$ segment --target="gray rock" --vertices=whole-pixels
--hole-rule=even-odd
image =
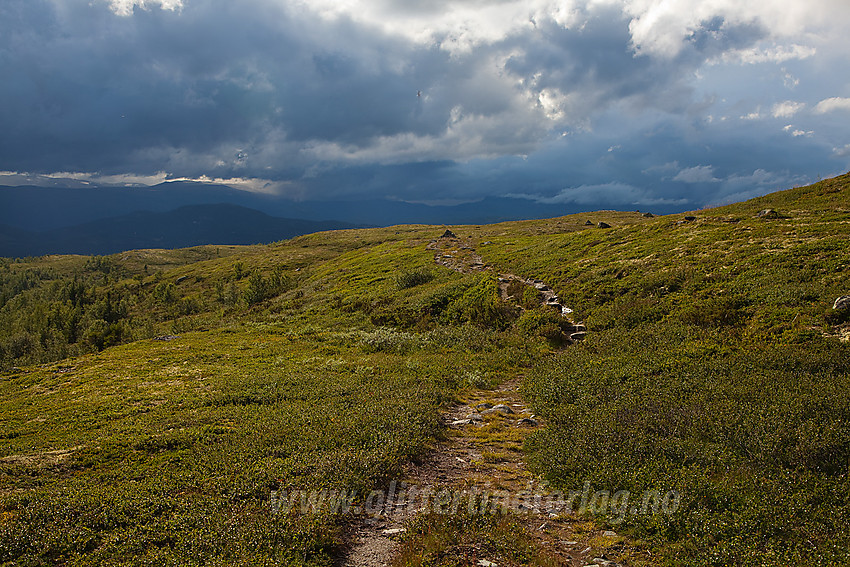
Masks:
[[[757,218],[770,218],[770,219],[779,217],[778,213],[773,209],[768,208],[760,211],[756,215]]]
[[[470,421],[470,422],[479,421],[483,421],[483,418],[481,414],[477,413],[473,413],[466,416],[466,419]]]
[[[520,426],[528,426],[535,427],[539,425],[539,422],[531,418],[526,417],[519,420],[518,420],[517,424]]]
[[[837,298],[834,303],[833,309],[838,310],[850,308],[850,295],[846,295]]]
[[[652,213],[648,212],[642,214],[642,217],[647,218],[654,218],[654,216]]]
[[[498,564],[494,562],[490,561],[486,559],[482,559],[477,562],[478,567],[498,567]]]
[[[489,409],[493,407],[493,404],[488,403],[486,402],[482,402],[484,403],[480,403],[475,406],[478,411]]]
[[[442,238],[457,238],[457,237],[452,231],[447,229],[441,237]]]
[[[685,216],[684,219],[685,221],[689,221],[689,222],[697,220],[695,216]]]
[[[585,226],[593,226],[593,222],[589,220],[587,220],[585,224]]]
[[[500,404],[493,406],[493,410],[503,413],[509,414],[513,414],[514,410],[508,406],[504,404]]]
[[[575,341],[580,341],[585,339],[587,333],[583,331],[579,332],[575,332],[570,335],[570,340]]]
[[[170,341],[179,338],[178,336],[174,335],[161,335],[163,336],[158,336],[154,338],[154,340],[161,341]]]
[[[597,227],[603,229],[607,228],[611,228],[611,225],[603,221],[600,221],[597,225]]]
[[[468,425],[473,422],[470,421],[472,420],[467,419],[464,419],[460,420],[456,420],[451,423],[452,426],[463,426]]]

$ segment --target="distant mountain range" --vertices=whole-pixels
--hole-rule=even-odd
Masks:
[[[170,182],[150,187],[95,187],[71,188],[20,186],[0,186],[0,256],[19,256],[55,253],[103,254],[141,247],[172,248],[202,244],[237,244],[270,242],[321,230],[359,226],[388,226],[398,224],[434,224],[438,225],[485,224],[513,220],[548,218],[607,207],[602,201],[597,205],[545,204],[522,198],[493,197],[463,204],[438,206],[385,199],[346,201],[295,201],[272,195],[247,192],[220,185],[191,182]],[[653,213],[680,212],[676,207],[655,207]]]
[[[48,254],[110,254],[132,249],[153,248],[178,248],[206,244],[245,244],[268,243],[314,232],[356,227],[350,223],[279,218],[248,208],[227,204],[184,206],[170,212],[136,212],[125,215],[96,220],[72,226],[37,232],[24,230],[14,226],[0,225],[0,256],[21,257]]]

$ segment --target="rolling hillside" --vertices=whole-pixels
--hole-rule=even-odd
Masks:
[[[833,309],[835,298],[850,294],[850,174],[729,206],[685,214],[650,217],[632,212],[593,212],[549,219],[451,228],[456,238],[442,239],[447,227],[418,225],[321,232],[267,245],[135,250],[109,256],[48,256],[0,263],[0,564],[235,564],[332,565],[339,556],[350,520],[345,514],[271,514],[272,493],[298,489],[352,489],[361,494],[387,485],[449,434],[439,416],[458,400],[516,379],[524,399],[546,424],[527,437],[521,455],[533,474],[561,492],[584,486],[641,494],[652,489],[676,491],[682,501],[673,513],[575,516],[576,531],[616,530],[616,540],[593,543],[623,565],[783,565],[811,562],[850,563],[850,538],[845,519],[850,511],[850,309]],[[477,565],[475,550],[498,550],[498,565],[559,565],[555,555],[537,554],[530,539],[509,539],[498,515],[411,524],[402,564]],[[540,287],[549,287],[572,312],[567,319],[540,304]],[[587,337],[570,341],[571,323],[585,322]],[[475,544],[458,543],[465,532],[476,534]]]

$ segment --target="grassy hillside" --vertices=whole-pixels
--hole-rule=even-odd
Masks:
[[[170,563],[330,565],[339,541],[340,516],[271,515],[269,493],[282,488],[381,486],[440,435],[439,407],[465,389],[524,375],[524,394],[548,424],[526,444],[527,460],[558,489],[580,488],[585,482],[606,490],[676,489],[683,500],[676,514],[603,518],[662,564],[728,565],[747,562],[781,565],[808,560],[850,562],[850,537],[843,519],[850,510],[850,358],[846,341],[849,313],[830,309],[835,298],[849,293],[850,175],[729,206],[682,215],[647,218],[638,213],[597,212],[545,220],[452,228],[458,236],[456,256],[474,252],[492,269],[464,274],[436,264],[428,246],[446,227],[413,226],[318,233],[266,246],[134,251],[106,257],[50,257],[2,261],[0,271],[0,506],[0,563],[37,565]],[[534,288],[519,285],[507,303],[498,296],[497,273],[544,280],[588,327],[587,341],[566,346],[557,316],[534,305]]]

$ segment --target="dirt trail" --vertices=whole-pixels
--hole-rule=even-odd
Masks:
[[[495,390],[468,391],[461,403],[447,409],[443,417],[448,436],[433,449],[423,462],[408,464],[399,485],[393,484],[385,495],[389,504],[383,507],[381,513],[357,519],[350,524],[347,536],[348,552],[338,563],[343,567],[384,567],[389,565],[399,545],[398,539],[404,532],[406,522],[422,511],[421,501],[411,502],[408,487],[427,487],[437,493],[441,491],[487,493],[528,494],[539,489],[536,478],[527,469],[522,459],[522,444],[529,435],[542,425],[540,418],[531,414],[519,394],[519,378],[505,382]],[[530,500],[517,499],[509,507],[527,521],[528,531],[556,564],[567,566],[600,565],[615,566],[593,542],[600,543],[606,548],[618,545],[619,536],[610,532],[599,532],[592,523],[579,521],[573,514],[558,514],[559,510],[544,509]],[[444,237],[429,244],[427,249],[435,251],[435,263],[465,273],[490,270],[469,242],[455,237]],[[572,311],[559,303],[558,297],[545,283],[509,274],[499,274],[499,287],[503,300],[510,299],[508,292],[511,282],[517,280],[539,289],[541,304],[559,311],[567,318]],[[585,329],[578,323],[572,341],[584,338]]]
[[[468,393],[461,403],[449,409],[443,418],[447,428],[447,438],[432,449],[427,459],[420,463],[410,463],[402,479],[407,486],[432,488],[434,493],[444,491],[486,494],[527,494],[539,489],[535,476],[529,472],[522,459],[522,445],[528,435],[543,425],[540,419],[529,412],[519,394],[519,378],[504,383],[495,390],[476,390]],[[529,534],[555,565],[575,567],[591,564],[617,566],[604,554],[619,545],[620,536],[599,530],[590,522],[580,520],[572,514],[558,514],[555,509],[546,509],[546,500],[540,506],[530,499],[513,499],[508,506],[526,526]],[[399,497],[395,506],[388,506],[380,516],[361,519],[351,525],[349,535],[350,546],[348,555],[339,563],[345,567],[384,567],[390,564],[407,521],[421,510],[421,500],[414,503]]]

